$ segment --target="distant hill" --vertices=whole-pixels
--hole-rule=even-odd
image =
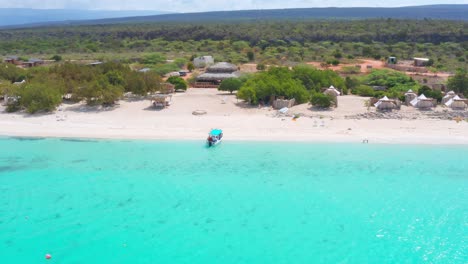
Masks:
[[[221,21],[263,20],[279,20],[283,19],[292,20],[317,19],[359,19],[382,18],[407,19],[424,19],[463,20],[468,21],[468,5],[430,5],[426,6],[420,6],[389,8],[313,8],[287,9],[257,10],[231,11],[222,11],[195,13],[166,14],[153,16],[133,17],[87,21],[78,22],[77,24],[92,24],[123,23],[146,22],[198,22]]]
[[[429,5],[425,6],[418,6],[387,8],[358,7],[354,8],[309,8],[287,9],[255,10],[227,11],[219,11],[195,13],[178,13],[150,15],[161,11],[94,11],[72,10],[43,10],[21,9],[0,9],[0,28],[21,28],[45,26],[82,25],[105,24],[132,23],[173,22],[211,22],[215,21],[224,22],[231,22],[265,20],[296,20],[325,19],[364,19],[381,18],[404,19],[424,19],[457,20],[468,21],[468,5]]]
[[[51,22],[65,21],[94,20],[98,19],[119,18],[124,17],[147,16],[158,15],[170,12],[158,11],[117,11],[95,10],[77,10],[55,9],[35,9],[13,8],[0,8],[0,26],[7,26],[27,24],[34,24],[38,23],[43,24],[47,24]]]

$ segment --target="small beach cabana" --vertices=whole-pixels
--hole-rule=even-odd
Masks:
[[[405,93],[405,103],[408,107],[409,106],[411,105],[411,101],[413,101],[416,97],[417,99],[417,95],[418,94],[414,93],[411,89],[409,90]]]
[[[385,96],[382,98],[376,103],[374,105],[378,110],[385,111],[390,111],[398,108],[397,103],[396,104],[395,100],[391,100],[386,96]]]
[[[172,101],[172,95],[158,94],[151,96],[151,103],[153,107],[159,107],[164,108],[171,105]]]
[[[453,91],[449,91],[442,99],[442,104],[445,104],[456,96],[456,93]]]
[[[456,95],[444,104],[446,105],[446,106],[451,108],[455,110],[463,110],[467,108],[467,100],[465,99],[460,98],[458,95]]]
[[[419,96],[413,100],[412,100],[410,104],[415,107],[421,109],[429,109],[433,107],[434,105],[434,101],[432,98],[428,98],[423,94],[422,94]]]
[[[164,82],[166,83],[162,83],[160,84],[161,86],[161,92],[162,94],[166,94],[175,93],[175,85],[170,83]]]
[[[329,95],[335,97],[339,96],[341,93],[332,85],[324,91],[324,94]]]

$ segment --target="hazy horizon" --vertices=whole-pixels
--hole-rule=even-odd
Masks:
[[[416,0],[410,3],[404,0],[373,1],[369,0],[332,0],[328,1],[316,0],[292,0],[285,4],[284,1],[276,0],[267,1],[257,0],[240,0],[236,2],[221,2],[217,0],[207,0],[203,1],[187,0],[144,0],[132,2],[128,2],[125,0],[66,0],[62,1],[50,0],[27,0],[15,3],[10,0],[0,0],[0,8],[18,8],[41,9],[63,9],[78,10],[101,11],[153,11],[182,12],[186,13],[191,12],[219,11],[236,10],[267,9],[313,8],[326,7],[397,7],[448,4],[468,4],[468,0],[454,0],[449,3],[439,0]]]

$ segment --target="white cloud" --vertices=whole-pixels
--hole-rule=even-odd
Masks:
[[[406,0],[340,0],[242,0],[232,1],[210,0],[138,0],[134,1],[124,0],[0,0],[0,8],[14,8],[12,7],[25,8],[60,9],[90,9],[113,10],[156,10],[186,12],[191,12],[217,10],[265,9],[278,8],[294,8],[317,7],[332,7],[367,6],[376,7],[439,4],[447,4],[447,0],[414,0],[410,2]],[[450,4],[468,4],[468,0],[451,0]]]

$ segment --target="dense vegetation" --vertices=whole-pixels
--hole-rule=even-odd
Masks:
[[[447,88],[454,91],[458,93],[462,93],[463,94],[468,98],[468,70],[466,69],[460,69],[462,70],[458,70],[456,74],[448,80]]]
[[[128,24],[38,28],[0,31],[0,49],[3,54],[30,54],[51,56],[57,54],[78,58],[84,53],[99,56],[112,52],[112,59],[135,59],[139,53],[159,52],[173,58],[183,58],[187,60],[194,55],[213,54],[218,61],[224,60],[237,63],[255,60],[260,63],[282,65],[292,62],[299,62],[315,60],[326,62],[338,62],[359,57],[370,57],[378,59],[393,55],[400,59],[409,59],[415,56],[431,57],[434,61],[434,68],[441,70],[453,70],[465,66],[468,59],[468,22],[458,21],[374,19],[370,20],[342,21],[337,20],[309,21],[274,21],[199,23],[164,23]]]
[[[259,104],[257,103],[267,104],[278,97],[283,97],[289,99],[295,99],[296,103],[304,103],[310,100],[311,94],[320,93],[322,88],[330,86],[332,84],[341,89],[346,90],[343,79],[336,73],[330,70],[322,71],[309,66],[298,65],[291,70],[286,67],[273,67],[266,71],[258,73],[249,77],[239,90],[238,97],[247,101],[253,104]]]
[[[29,113],[33,113],[41,111],[52,111],[62,102],[62,98],[66,95],[70,95],[69,99],[76,101],[84,100],[88,105],[111,105],[121,98],[124,92],[130,92],[134,94],[143,96],[160,89],[161,77],[155,73],[141,73],[131,70],[127,65],[109,62],[95,67],[68,63],[57,65],[49,68],[41,67],[27,70],[19,69],[11,65],[0,64],[0,94],[5,95],[8,102],[8,111],[13,111],[24,109]],[[12,84],[13,81],[27,80],[22,84]]]

